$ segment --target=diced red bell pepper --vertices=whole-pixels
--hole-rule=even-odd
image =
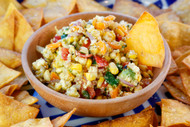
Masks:
[[[92,56],[92,54],[86,55],[87,54],[83,54],[79,52],[78,51],[78,56],[85,58],[88,58]]]
[[[83,46],[87,48],[89,48],[89,47],[91,43],[90,39],[88,38],[87,42],[89,42],[87,44],[83,43]]]
[[[54,43],[55,43],[62,38],[60,37],[62,36],[55,36],[53,42]]]
[[[152,72],[152,67],[151,66],[147,66],[148,70],[151,70]]]
[[[69,53],[69,49],[68,48],[64,48],[63,46],[62,51],[62,58],[63,60],[67,60],[67,57]]]
[[[93,99],[94,98],[96,94],[94,88],[90,87],[87,87],[87,90],[90,96],[90,99]]]
[[[106,60],[103,58],[97,55],[95,56],[94,56],[97,63],[99,67],[103,67],[108,66],[108,64],[107,60]]]
[[[122,40],[122,36],[118,34],[116,34],[116,41],[118,41]]]

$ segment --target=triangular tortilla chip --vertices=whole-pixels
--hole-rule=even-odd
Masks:
[[[158,26],[158,24],[152,15],[151,16],[148,12],[144,12],[129,32],[129,33],[128,37],[126,41],[127,45],[127,49],[132,50],[134,50],[138,55],[139,63],[142,64],[149,66],[157,67],[161,68],[162,67],[165,56],[165,50],[163,40],[160,32]]]
[[[22,14],[19,12],[13,4],[8,5],[10,6],[10,9],[7,15],[8,17],[8,14],[14,14],[15,20],[15,35],[14,50],[18,52],[22,52],[22,49],[24,45],[28,38],[32,35],[33,31],[32,27],[29,24]]]
[[[189,97],[190,95],[190,70],[187,69],[189,68],[181,68],[179,69],[180,75],[180,76],[182,80],[183,85],[186,91],[186,93]]]
[[[171,62],[170,68],[167,75],[171,75],[177,73],[178,69],[178,67],[174,59],[172,57]]]
[[[185,64],[181,61],[185,60],[183,59],[190,55],[190,50],[189,50],[183,54],[175,60],[176,64],[177,64],[178,68],[186,68]]]
[[[17,1],[18,0],[0,0],[0,16],[4,15],[10,3],[13,3],[16,7],[16,8],[20,10],[20,9],[24,9],[23,8]]]
[[[179,47],[172,52],[172,56],[175,60],[176,59],[189,50],[190,50],[190,46],[186,45],[182,45],[184,46]]]
[[[37,102],[38,102],[38,99],[32,96],[26,91],[15,91],[12,96],[14,97],[14,99],[24,104],[31,105],[32,105]]]
[[[73,110],[62,116],[56,118],[52,120],[52,123],[54,127],[63,127],[70,118],[72,115],[72,113],[73,115],[76,110],[76,108],[73,109]]]
[[[0,92],[8,96],[11,96],[13,92],[17,89],[18,85],[12,84],[14,85],[8,85],[0,89]]]
[[[9,11],[12,9],[9,7],[4,18],[1,20],[0,25],[0,46],[1,48],[5,48],[8,49],[13,50],[14,40],[14,30],[15,28],[14,23],[15,19],[14,21],[14,16],[13,14],[9,14]]]
[[[162,114],[161,119],[162,119],[161,124],[163,126],[167,126],[165,127],[175,125],[177,126],[178,125],[183,125],[190,126],[190,106],[184,104],[176,100],[168,99],[162,99],[161,102],[161,111],[162,109],[161,114]]]
[[[1,93],[0,94],[0,126],[3,127],[7,127],[22,121],[24,121],[31,118],[35,118],[37,115],[39,111],[39,109],[23,104],[17,101],[12,99]]]
[[[2,87],[16,78],[22,73],[19,72],[14,70],[7,67],[3,64],[0,62],[0,88],[2,88]]]
[[[7,49],[1,48],[0,49],[0,61],[7,66],[11,68],[15,68],[21,65],[21,54]]]
[[[164,20],[168,21],[172,21],[181,22],[181,19],[177,16],[175,12],[170,12],[172,11],[168,12],[167,12],[157,16],[156,19],[158,21],[164,21]]]
[[[110,9],[106,7],[103,6],[97,2],[93,0],[77,0],[77,5],[79,12],[84,12],[99,11],[110,11]]]
[[[28,8],[30,9],[25,9],[21,10],[21,12],[24,16],[28,22],[32,27],[34,31],[35,31],[40,28],[42,22],[43,16],[43,8]]]
[[[48,116],[47,118],[37,119],[29,119],[23,122],[21,122],[11,126],[12,127],[53,127],[53,125],[52,125],[50,120]]]
[[[23,2],[21,3],[24,7],[29,8],[34,8],[41,7],[45,7],[47,4],[47,0],[36,0],[34,3],[34,0],[23,0]]]
[[[190,69],[190,55],[189,55],[183,59],[182,63],[186,65],[187,68]]]

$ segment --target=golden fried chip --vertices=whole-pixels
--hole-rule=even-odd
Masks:
[[[99,11],[110,11],[110,9],[106,7],[103,6],[97,2],[93,0],[77,0],[77,5],[79,12],[84,12]]]
[[[186,91],[182,83],[181,77],[179,76],[167,76],[166,80],[167,79],[170,83],[171,82],[173,86],[174,86],[178,89],[182,91],[182,92],[186,94]]]
[[[61,17],[68,15],[69,13],[63,6],[63,4],[58,4],[60,3],[56,1],[58,0],[53,0],[55,1],[50,1],[48,2],[46,7],[44,7],[44,19],[45,23],[47,23]]]
[[[73,110],[62,116],[56,118],[52,120],[52,123],[54,127],[63,127],[70,118],[72,115],[72,113],[73,115],[76,110],[76,108],[73,109]]]
[[[53,125],[52,125],[50,120],[49,117],[45,117],[47,118],[35,119],[29,119],[23,122],[18,123],[11,126],[12,127],[53,127]]]
[[[134,50],[138,55],[139,63],[145,65],[150,66],[157,67],[161,68],[162,67],[165,56],[165,50],[163,40],[161,35],[159,31],[158,25],[156,21],[153,16],[148,13],[149,12],[144,12],[129,32],[129,33],[128,37],[126,41],[127,45],[127,49],[132,50]]]
[[[182,68],[186,67],[185,64],[182,63],[182,62],[184,59],[185,58],[190,55],[190,50],[189,50],[183,54],[175,60],[176,64],[177,64],[178,68]]]
[[[149,4],[151,5],[147,6],[148,9],[152,11],[160,11],[161,9],[157,6],[154,4]]]
[[[31,105],[32,105],[38,101],[38,99],[32,96],[26,91],[18,91],[14,92],[12,96],[14,97],[14,99],[24,104]]]
[[[0,89],[0,92],[8,96],[11,96],[13,92],[17,89],[18,85],[14,84],[12,85],[8,85]]]
[[[184,103],[189,104],[190,104],[190,97],[185,94],[177,88],[173,86],[170,82],[165,82],[163,83],[164,85],[168,90],[171,95],[176,99]]]
[[[4,15],[10,3],[13,3],[16,7],[16,8],[20,10],[20,9],[24,9],[23,8],[17,1],[18,0],[0,0],[0,6],[1,4],[0,9],[0,16]]]
[[[172,52],[172,56],[175,60],[176,59],[189,50],[190,50],[190,46],[186,45],[184,45],[176,49]]]
[[[1,20],[0,25],[0,46],[1,48],[5,48],[8,49],[13,50],[14,38],[14,27],[15,29],[14,23],[15,19],[14,21],[14,16],[13,14],[9,14],[9,11],[12,9],[9,7],[4,18]]]
[[[25,9],[21,10],[21,12],[24,16],[28,22],[32,27],[34,31],[35,31],[40,28],[42,22],[43,16],[43,8],[28,8],[30,9]]]
[[[0,49],[0,61],[7,66],[11,68],[15,68],[21,65],[21,54],[7,49],[1,48]]]
[[[34,0],[36,1],[32,0],[25,0],[21,3],[24,7],[29,8],[45,7],[47,4],[47,0]]]
[[[183,59],[182,63],[186,65],[186,68],[187,66],[190,70],[190,55],[189,55]]]
[[[114,3],[113,11],[116,12],[126,14],[134,17],[139,18],[144,11],[146,11],[150,12],[150,10],[142,5],[132,1],[126,0],[116,0],[115,5]]]
[[[177,64],[176,64],[174,59],[172,57],[170,68],[167,75],[171,75],[177,73],[178,69],[178,68]]]
[[[189,72],[188,68],[180,68],[179,70],[180,76],[182,80],[183,85],[185,89],[187,95],[190,96],[190,70]]]
[[[3,64],[0,62],[0,88],[2,88],[2,87],[16,78],[22,73],[19,72],[14,70],[7,67]]]
[[[39,111],[39,109],[23,104],[17,101],[12,99],[1,93],[0,94],[0,120],[1,118],[0,122],[0,126],[3,127],[7,127],[22,121],[24,121],[31,118],[35,118],[37,115]]]
[[[31,106],[39,109],[41,106],[42,105],[34,104],[33,105],[29,105]]]
[[[153,125],[154,119],[154,108],[153,108],[146,110],[146,109],[142,111],[139,113],[132,115],[119,118],[109,121],[107,121],[100,123],[96,125],[84,125],[81,127],[111,127],[109,126],[114,127],[150,127],[148,126]]]
[[[170,47],[170,48],[172,51],[181,46],[186,45],[190,45],[190,35],[189,37],[190,33],[190,26],[179,22],[164,21],[160,21],[162,22],[159,22],[159,27],[162,34],[168,43]]]
[[[190,24],[190,4],[189,0],[178,0],[178,1],[171,5],[170,8],[175,12],[176,12],[177,15],[181,18],[184,23],[189,24]]]
[[[9,7],[10,9],[8,11],[6,16],[8,16],[14,14],[15,20],[15,29],[14,50],[20,52],[22,52],[22,49],[24,45],[27,40],[31,35],[33,33],[33,29],[32,28],[21,13],[19,12],[13,4],[10,4]]]
[[[157,16],[156,19],[158,21],[164,21],[164,20],[168,21],[172,21],[181,22],[180,18],[177,16],[175,12],[167,12],[162,14]]]
[[[162,111],[161,112],[162,116],[160,117],[162,117],[161,126],[165,126],[180,125],[178,124],[183,125],[190,126],[190,113],[189,115],[190,110],[190,106],[184,104],[176,100],[168,99],[162,99],[161,102],[162,105],[161,108]]]

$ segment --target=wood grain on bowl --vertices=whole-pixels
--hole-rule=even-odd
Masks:
[[[153,82],[149,85],[143,89],[133,94],[127,96],[111,99],[96,100],[86,99],[71,97],[55,91],[46,86],[39,81],[35,76],[32,71],[32,63],[41,56],[36,50],[36,45],[43,46],[43,47],[49,43],[50,39],[54,36],[56,32],[54,28],[57,26],[58,30],[64,26],[68,26],[70,22],[80,19],[88,20],[91,19],[97,15],[107,16],[108,15],[114,15],[117,22],[123,20],[133,24],[136,22],[136,18],[125,15],[112,12],[92,12],[88,13],[83,13],[71,15],[58,19],[47,24],[42,27],[33,34],[26,43],[23,50],[22,55],[22,64],[27,77],[34,88],[44,99],[56,107],[60,109],[68,112],[74,108],[78,108],[77,109],[75,114],[85,116],[92,116],[96,117],[111,116],[123,113],[131,110],[135,108],[143,103],[151,97],[158,89],[161,85],[165,78],[170,66],[171,60],[171,55],[169,47],[164,39],[165,53],[165,60],[162,68],[155,68],[153,72],[154,73]]]

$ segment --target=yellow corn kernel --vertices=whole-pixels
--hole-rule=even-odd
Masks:
[[[123,38],[125,34],[124,33],[121,29],[116,28],[114,32],[117,34],[121,35]]]
[[[130,54],[129,57],[130,59],[134,59],[138,56],[135,54]]]
[[[91,66],[92,62],[92,60],[91,59],[87,59],[86,67],[89,68]]]
[[[74,42],[74,36],[73,38],[72,36],[67,39],[67,40],[69,43]]]
[[[110,72],[115,75],[119,73],[119,69],[117,67],[114,62],[111,62],[109,65]]]
[[[82,65],[80,64],[72,64],[70,68],[70,69],[75,70],[79,72],[82,72]]]
[[[56,91],[60,91],[62,87],[62,84],[61,86],[58,82],[57,84],[55,84],[54,90]]]
[[[148,73],[152,78],[153,76],[153,74],[151,70],[148,70],[147,74]]]
[[[69,78],[72,80],[75,78],[68,70]]]
[[[101,88],[101,86],[104,81],[104,77],[100,77],[97,83],[97,88]]]
[[[97,96],[96,99],[103,99],[103,97],[101,96]]]
[[[96,79],[96,75],[93,73],[84,73],[85,76],[88,81],[92,81]]]
[[[139,64],[139,68],[143,71],[146,71],[147,70],[147,66],[145,65]]]
[[[146,72],[142,72],[142,74],[145,78],[149,78],[149,74]]]

